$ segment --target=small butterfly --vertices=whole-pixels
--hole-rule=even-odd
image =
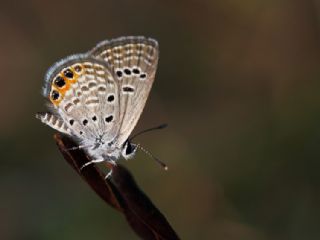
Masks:
[[[127,159],[133,157],[137,149],[137,145],[131,143],[128,139],[136,124],[143,110],[155,77],[159,54],[158,44],[155,39],[140,37],[124,37],[103,41],[87,53],[69,56],[54,64],[48,71],[45,78],[45,85],[43,89],[43,94],[49,101],[50,112],[39,113],[35,116],[46,124],[62,133],[69,135],[79,143],[79,148],[83,148],[93,160],[85,165],[104,161],[108,161],[114,164],[121,156]]]

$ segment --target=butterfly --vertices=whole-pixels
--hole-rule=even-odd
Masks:
[[[46,73],[43,94],[48,101],[50,111],[36,114],[36,117],[52,128],[73,138],[86,152],[93,160],[85,165],[106,161],[114,164],[121,156],[126,159],[133,158],[138,146],[128,140],[130,135],[137,123],[143,110],[155,78],[159,55],[159,48],[156,40],[140,36],[131,36],[102,41],[86,53],[69,56],[57,62]]]

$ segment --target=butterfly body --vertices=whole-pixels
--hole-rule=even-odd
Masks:
[[[110,161],[116,161],[121,156],[129,159],[135,153],[136,147],[127,140],[140,117],[153,83],[156,71],[159,52],[156,40],[143,37],[123,37],[101,43],[87,53],[70,56],[54,64],[47,72],[43,94],[49,101],[50,112],[37,114],[37,116],[41,121],[55,129],[74,138],[79,144],[94,159]]]

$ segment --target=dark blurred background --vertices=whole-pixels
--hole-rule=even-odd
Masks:
[[[231,0],[181,1],[131,0],[51,1],[0,1],[0,117],[0,144],[1,148],[0,177],[0,239],[60,239],[138,239],[120,214],[106,205],[64,161],[52,138],[54,131],[40,123],[34,116],[35,112],[45,110],[44,100],[40,93],[45,72],[55,61],[68,55],[87,51],[99,41],[125,35],[143,35],[156,38],[160,44],[160,61],[155,83],[144,112],[135,131],[167,122],[171,126],[165,130],[144,135],[137,140],[170,166],[166,173],[148,157],[140,152],[133,161],[121,161],[134,175],[140,186],[166,216],[182,239],[256,240],[277,239],[320,239],[320,149],[320,2],[315,0],[241,1]]]

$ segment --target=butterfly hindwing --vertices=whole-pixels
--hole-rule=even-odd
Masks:
[[[157,41],[149,38],[141,37],[123,37],[114,40],[101,42],[92,50],[88,54],[96,58],[104,60],[110,66],[112,73],[118,84],[119,92],[118,91],[119,107],[119,131],[116,139],[118,145],[122,145],[128,138],[136,124],[142,112],[153,83],[157,66],[159,53]]]
[[[72,134],[85,142],[94,142],[97,136],[105,134],[106,130],[108,133],[108,140],[112,141],[119,131],[119,125],[115,123],[120,120],[120,114],[117,100],[119,93],[118,85],[115,80],[110,67],[106,62],[86,55],[76,55],[64,59],[53,66],[48,72],[46,79],[46,85],[44,93],[49,99],[54,112],[66,123]]]

